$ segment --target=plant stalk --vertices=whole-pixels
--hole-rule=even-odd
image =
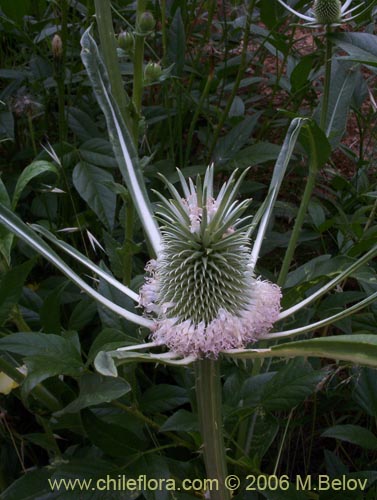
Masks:
[[[196,378],[196,390],[199,422],[203,443],[203,452],[207,478],[218,480],[218,489],[210,491],[210,500],[228,500],[231,498],[230,493],[225,487],[225,479],[227,475],[226,455],[224,445],[222,420],[221,401],[220,361],[216,360],[203,359],[197,361],[195,366]]]
[[[131,117],[128,110],[129,98],[124,88],[121,74],[118,62],[116,41],[113,26],[111,10],[111,5],[109,0],[95,0],[95,8],[97,24],[101,43],[101,49],[111,85],[111,92],[119,107],[123,118],[129,130],[133,130]]]
[[[325,66],[324,87],[323,99],[322,102],[320,120],[320,128],[328,135],[326,130],[326,126],[328,111],[329,100],[330,88],[331,77],[332,59],[332,43],[329,35],[331,31],[331,27],[327,27],[326,36]]]
[[[293,229],[285,255],[277,282],[277,283],[281,288],[285,283],[294,254],[299,236],[314,188],[318,169],[318,165],[314,141],[312,134],[309,129],[309,137],[311,149],[309,168],[309,172],[304,192]]]

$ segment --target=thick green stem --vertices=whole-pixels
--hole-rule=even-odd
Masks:
[[[224,445],[222,424],[221,401],[220,362],[217,360],[211,360],[205,359],[196,361],[196,390],[200,430],[202,435],[204,460],[208,479],[214,479],[218,481],[218,486],[217,491],[212,490],[210,493],[211,500],[227,500],[231,499],[229,491],[225,487],[225,479],[227,475],[226,456]]]
[[[325,64],[324,91],[321,109],[320,122],[320,127],[326,134],[326,126],[328,110],[330,89],[331,76],[332,58],[332,43],[329,35],[332,29],[328,26],[326,34],[326,41]]]
[[[311,148],[310,147],[311,152],[310,157],[309,172],[305,189],[298,212],[294,226],[284,258],[277,282],[278,286],[283,286],[285,282],[296,247],[298,239],[308,207],[315,184],[318,168],[317,158],[313,136],[309,130],[309,137]]]
[[[132,121],[128,109],[129,99],[124,87],[117,57],[117,46],[113,27],[111,9],[111,5],[109,0],[95,0],[95,7],[97,24],[101,43],[101,49],[109,77],[111,88],[111,92],[119,107],[123,118],[129,130],[133,130]]]

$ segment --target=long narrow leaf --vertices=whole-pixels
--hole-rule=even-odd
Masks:
[[[44,236],[48,240],[56,245],[95,273],[113,286],[132,299],[137,302],[139,301],[139,297],[136,293],[126,286],[121,283],[112,276],[96,265],[89,259],[73,247],[61,240],[51,233],[45,228],[41,226],[37,225],[30,226],[36,231]]]
[[[377,335],[367,334],[357,334],[353,335],[343,335],[291,342],[274,346],[269,349],[258,349],[236,350],[224,351],[222,356],[234,359],[251,359],[256,358],[287,357],[289,358],[298,356],[313,357],[317,357],[347,361],[357,364],[377,368]]]
[[[133,141],[121,115],[118,107],[111,94],[109,81],[106,69],[99,53],[98,48],[88,29],[81,38],[82,49],[81,56],[94,90],[98,102],[106,119],[109,135],[120,170],[128,188],[145,231],[151,245],[157,256],[161,245],[161,236],[152,212],[139,162],[138,156]]]
[[[94,361],[94,365],[97,371],[103,375],[116,377],[118,374],[117,369],[117,365],[126,363],[143,362],[150,362],[155,364],[159,363],[171,366],[186,366],[192,363],[196,360],[195,356],[182,357],[175,353],[158,354],[146,353],[142,353],[135,351],[125,351],[118,350],[114,351],[100,351],[97,355]],[[151,343],[152,348],[155,345]]]
[[[260,251],[267,228],[281,184],[294,149],[301,128],[308,119],[303,118],[295,118],[290,125],[284,141],[283,145],[276,162],[268,192],[269,201],[262,217],[254,244],[252,249],[250,261],[252,267],[254,268],[257,262]]]
[[[333,323],[353,314],[366,307],[372,303],[377,299],[377,291],[370,296],[348,308],[334,315],[314,323],[301,327],[295,329],[278,332],[273,333],[268,335],[267,340],[273,340],[282,338],[291,337],[301,334],[316,330],[323,327]]]
[[[375,256],[377,255],[377,244],[363,256],[346,269],[333,279],[314,293],[305,299],[286,310],[279,314],[279,321],[293,314],[304,307],[311,303],[315,300],[322,296],[339,283],[345,279],[358,269],[364,265]]]
[[[147,319],[133,313],[115,304],[100,294],[77,275],[38,235],[37,233],[24,223],[12,212],[0,204],[0,223],[6,227],[54,265],[74,283],[87,294],[110,310],[122,317],[136,324],[149,328],[153,325],[153,322]]]

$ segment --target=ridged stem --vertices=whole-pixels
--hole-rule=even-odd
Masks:
[[[128,111],[129,98],[124,88],[121,74],[118,62],[116,41],[113,26],[111,10],[111,5],[109,0],[95,0],[95,7],[97,24],[101,43],[101,50],[107,70],[111,87],[111,92],[119,107],[123,118],[129,130],[132,130],[132,120]]]
[[[196,391],[199,421],[200,429],[203,442],[203,452],[207,478],[218,480],[218,487],[209,492],[211,500],[228,500],[231,498],[230,493],[225,487],[225,479],[227,475],[226,455],[224,446],[221,402],[220,361],[216,360],[203,359],[197,361],[195,366],[196,378]]]
[[[331,27],[327,27],[326,36],[325,66],[324,86],[324,90],[321,110],[320,121],[320,127],[327,135],[326,130],[326,126],[328,110],[330,89],[331,78],[332,58],[332,43],[330,39]]]

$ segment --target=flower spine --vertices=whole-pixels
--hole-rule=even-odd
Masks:
[[[241,217],[250,200],[237,203],[235,199],[238,188],[244,177],[240,177],[236,183],[234,174],[221,189],[217,197],[213,198],[213,168],[209,167],[202,185],[199,177],[195,185],[190,179],[188,184],[180,173],[184,199],[167,180],[167,186],[172,196],[171,201],[160,195],[161,202],[158,214],[162,223],[162,251],[156,260],[149,263],[147,269],[149,276],[140,291],[140,303],[148,314],[156,318],[152,340],[166,345],[173,351],[185,356],[192,355],[199,357],[217,357],[220,351],[243,347],[268,333],[279,315],[281,292],[276,285],[254,278],[250,263],[249,241],[242,226],[249,217]]]

